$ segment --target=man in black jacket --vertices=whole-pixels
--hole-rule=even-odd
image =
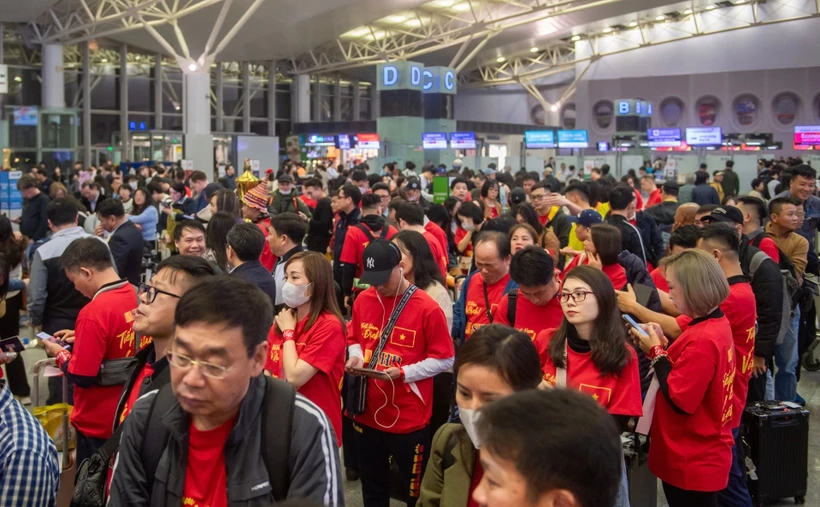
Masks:
[[[165,353],[174,335],[174,314],[178,301],[197,281],[216,274],[210,262],[200,257],[176,255],[166,258],[159,265],[150,285],[144,284],[140,286],[139,304],[134,315],[133,330],[140,336],[152,336],[152,343],[141,349],[136,356],[138,362],[126,382],[118,403],[113,424],[114,430],[123,422],[138,398],[150,391],[159,389],[170,382],[170,374]],[[261,231],[251,224],[243,224],[253,228],[262,236]]]
[[[350,226],[354,226],[360,223],[361,219],[361,211],[358,204],[361,202],[362,195],[358,187],[351,184],[346,184],[339,190],[338,197],[338,201],[339,213],[335,228],[333,251],[333,268],[334,280],[339,287],[343,287],[343,264],[340,259],[347,231]],[[345,312],[344,297],[341,290],[338,295],[340,308]]]
[[[87,181],[83,183],[81,190],[81,199],[80,201],[90,213],[96,213],[99,205],[109,198],[104,195],[101,192],[98,184],[92,181]]]
[[[679,185],[673,181],[667,181],[662,185],[661,192],[662,203],[646,208],[646,214],[652,217],[661,228],[667,232],[671,231],[671,227],[674,223],[675,215],[679,206],[678,200],[679,190]]]
[[[553,231],[559,240],[561,248],[567,247],[572,229],[572,224],[559,206],[551,206],[548,199],[551,193],[548,181],[540,181],[534,185],[530,191],[529,196],[532,202],[539,221],[544,227]]]
[[[12,220],[20,225],[20,232],[31,240],[36,242],[45,238],[49,229],[47,214],[46,210],[50,201],[47,195],[41,192],[35,179],[31,176],[26,175],[21,177],[17,183],[18,190],[20,190],[22,197],[26,199],[26,204],[23,209],[20,217]]]
[[[272,304],[275,304],[276,294],[276,285],[274,277],[260,262],[259,258],[264,248],[266,238],[260,229],[255,224],[243,223],[232,227],[227,236],[227,259],[231,275],[238,276],[252,283],[261,289],[270,299]]]
[[[331,204],[331,199],[327,197],[321,180],[317,178],[312,178],[303,183],[303,190],[306,196],[317,202],[312,215],[308,223],[308,230],[306,240],[306,245],[308,250],[317,252],[323,254],[327,253],[327,251],[333,231],[333,217],[334,215]]]
[[[109,234],[108,244],[115,261],[118,274],[123,278],[127,278],[130,283],[136,286],[140,284],[142,268],[142,256],[144,249],[144,243],[141,232],[134,223],[127,219],[122,203],[116,199],[109,199],[101,203],[98,207],[97,214],[100,226]]]
[[[634,254],[644,262],[657,266],[664,253],[663,239],[657,226],[652,218],[642,212],[635,213],[635,195],[633,189],[625,185],[617,185],[610,194],[610,203],[611,211],[606,221],[620,230],[622,239],[622,248]]]

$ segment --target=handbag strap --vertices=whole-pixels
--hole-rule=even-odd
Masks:
[[[373,369],[377,365],[379,357],[400,315],[410,298],[418,288],[416,286],[411,284],[402,296],[401,300],[393,311],[383,331],[378,344],[368,364],[368,368]]]
[[[556,386],[564,388],[567,386],[567,374],[568,364],[567,343],[567,339],[565,339],[563,355],[564,363],[564,368],[556,368]]]
[[[492,324],[494,320],[491,310],[488,295],[488,291],[486,282],[482,280],[483,293],[485,305],[485,312],[487,316],[490,323]]]

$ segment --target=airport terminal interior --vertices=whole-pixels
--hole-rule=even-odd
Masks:
[[[658,189],[690,185],[701,171],[718,186],[726,166],[736,175],[740,197],[769,185],[764,172],[775,164],[820,166],[820,0],[278,0],[0,0],[0,212],[14,221],[26,213],[19,183],[33,168],[50,173],[59,167],[66,187],[77,195],[86,176],[75,172],[115,167],[121,184],[144,167],[180,168],[188,179],[194,171],[204,172],[209,183],[236,177],[282,185],[281,173],[291,167],[300,196],[308,176],[336,168],[384,176],[386,171],[401,170],[403,182],[424,179],[422,168],[432,165],[435,176],[420,185],[434,204],[443,204],[452,195],[455,172],[469,168],[471,175],[522,171],[565,183],[597,181],[604,166],[618,183],[631,173],[638,195],[641,175],[653,175]],[[808,424],[807,491],[773,500],[770,505],[793,505],[795,496],[820,507],[820,422]],[[820,373],[803,368],[796,391],[813,419],[820,412]],[[363,506],[361,483],[344,479],[347,506]],[[632,501],[633,507],[668,505],[660,480],[655,501]],[[23,352],[27,367],[46,357],[44,350],[33,347]],[[22,311],[20,335],[36,339]],[[818,218],[809,204],[805,219]],[[44,382],[40,387],[42,402],[49,392]]]

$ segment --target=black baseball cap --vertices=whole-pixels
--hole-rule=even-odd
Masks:
[[[663,183],[662,187],[663,191],[667,192],[672,191],[676,192],[679,191],[679,186],[677,182],[675,181],[667,181]]]
[[[420,181],[416,178],[411,178],[407,180],[406,186],[406,190],[421,190],[421,186]]]
[[[360,279],[360,284],[373,285],[382,285],[387,282],[394,268],[399,265],[401,258],[401,254],[398,248],[395,244],[383,239],[374,239],[365,249],[363,253],[363,261],[364,269]]]
[[[288,174],[283,174],[278,177],[277,181],[281,183],[293,183],[293,178]]]
[[[713,210],[710,215],[703,217],[702,221],[711,222],[709,221],[732,223],[732,222],[743,225],[743,214],[739,209],[731,206],[725,207],[721,206]]]
[[[512,190],[510,194],[510,202],[517,205],[526,202],[526,194],[523,188],[518,187]]]

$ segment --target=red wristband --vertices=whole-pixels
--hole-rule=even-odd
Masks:
[[[283,330],[282,332],[283,340],[286,341],[291,341],[295,340],[295,332],[296,331],[288,329],[290,330]]]
[[[660,345],[656,345],[652,347],[651,347],[648,355],[649,359],[653,359],[658,356],[661,355],[665,354],[665,352],[664,348]]]
[[[66,350],[62,350],[57,353],[56,358],[56,365],[60,368],[70,360],[72,356],[70,352]]]

